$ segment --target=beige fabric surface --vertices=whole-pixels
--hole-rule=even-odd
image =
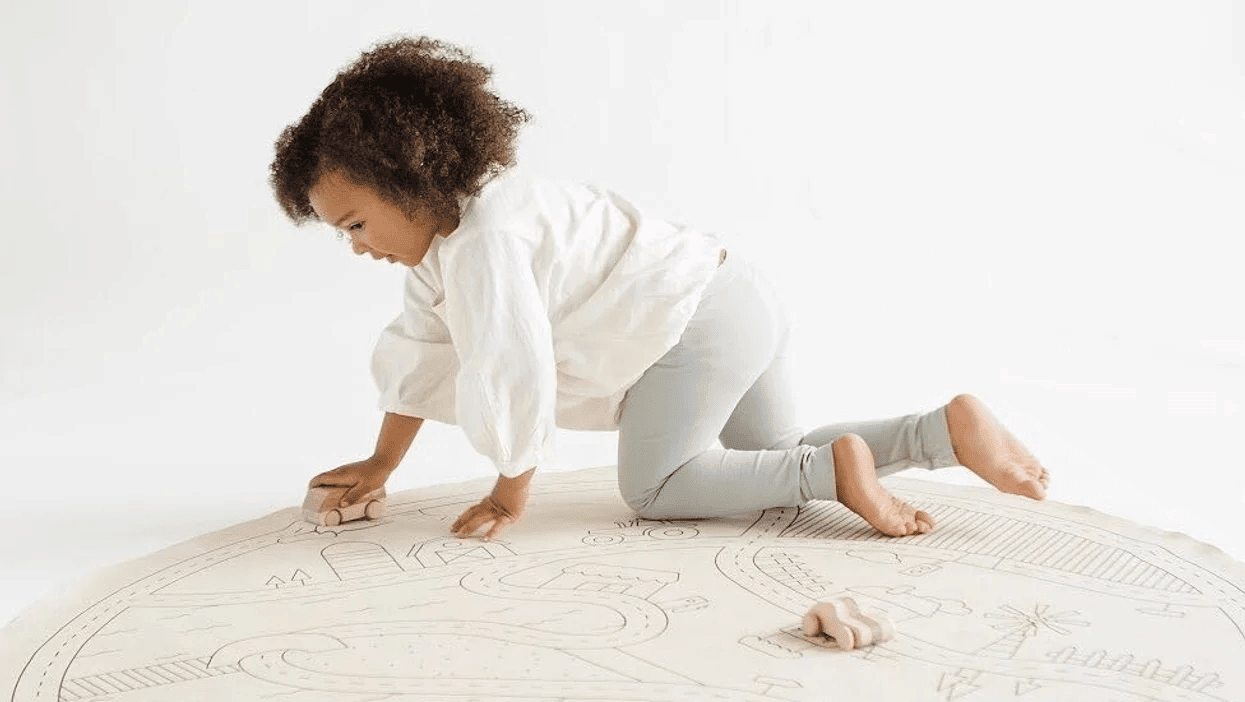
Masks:
[[[1245,700],[1245,568],[1209,546],[1082,508],[919,480],[889,477],[887,486],[939,519],[935,533],[900,539],[879,536],[837,503],[820,503],[717,520],[653,521],[635,518],[618,497],[612,467],[538,476],[527,516],[495,543],[447,536],[454,517],[489,488],[490,480],[391,493],[388,516],[378,521],[319,528],[300,520],[297,505],[105,570],[69,593],[37,604],[0,633],[0,699],[19,701],[275,700],[310,701],[454,699],[573,700],[990,700],[1118,702],[1137,700]],[[846,653],[827,640],[803,637],[801,616],[815,602],[844,594],[895,623],[894,640]]]

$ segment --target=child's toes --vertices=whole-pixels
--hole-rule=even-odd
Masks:
[[[924,511],[917,511],[915,515],[915,520],[917,524],[917,533],[927,533],[933,530],[936,525],[934,518]]]
[[[1045,486],[1038,480],[1030,479],[1022,482],[1020,488],[1020,494],[1024,495],[1037,500],[1041,500],[1045,498],[1046,494]]]

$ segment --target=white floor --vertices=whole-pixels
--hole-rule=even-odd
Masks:
[[[1183,532],[1245,561],[1245,462],[1239,449],[1245,396],[1245,369],[1233,349],[1201,347],[1173,348],[1143,341],[1053,335],[1041,343],[1014,344],[1015,335],[1002,334],[939,353],[921,353],[915,342],[875,345],[843,359],[840,368],[891,369],[886,383],[867,382],[816,366],[805,354],[801,400],[804,411],[827,422],[899,414],[924,408],[955,391],[971,391],[983,397],[1054,473],[1051,499],[1082,505],[1162,529]],[[23,436],[58,436],[38,450],[13,448],[4,459],[13,492],[6,513],[6,537],[0,543],[0,621],[6,622],[34,602],[100,568],[297,503],[308,471],[304,460],[277,467],[240,451],[237,459],[206,467],[188,451],[168,452],[174,459],[152,466],[161,436],[177,436],[179,424],[201,420],[173,414],[96,418],[92,410],[66,414],[59,398],[49,394],[0,408],[8,426]],[[475,460],[455,428],[429,425],[390,484],[391,491],[485,475],[490,466]],[[566,433],[560,440],[560,470],[611,463],[612,434]],[[960,467],[918,477],[975,484],[976,478]],[[142,433],[106,441],[96,427],[143,427]],[[98,393],[115,397],[126,378],[101,378]],[[281,410],[257,401],[253,417],[232,415],[238,425]],[[800,348],[825,348],[805,331]],[[214,441],[229,441],[230,424],[223,421]],[[809,389],[837,387],[836,399]],[[132,453],[121,448],[126,440],[136,447]],[[927,349],[952,341],[924,342]],[[352,436],[353,446],[371,440]],[[41,486],[63,485],[58,493]]]

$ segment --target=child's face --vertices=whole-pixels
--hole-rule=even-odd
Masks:
[[[413,219],[406,216],[402,209],[384,200],[371,188],[355,184],[340,175],[331,173],[321,178],[308,192],[311,207],[323,221],[341,230],[351,237],[352,247],[357,254],[369,253],[374,259],[384,259],[410,266],[418,265],[426,253],[435,235],[448,236],[458,225],[457,219],[438,218],[427,209],[421,209]]]

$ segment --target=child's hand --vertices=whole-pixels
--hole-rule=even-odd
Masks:
[[[365,495],[383,486],[394,467],[370,457],[363,461],[353,462],[315,476],[309,483],[309,488],[318,486],[349,487],[350,489],[343,495],[340,506],[346,506],[356,503]]]
[[[491,495],[464,511],[451,527],[451,533],[456,536],[463,537],[474,535],[479,528],[491,522],[491,526],[484,536],[484,540],[491,540],[519,519],[524,514],[529,492],[529,484],[535,469],[531,469],[525,473],[514,478],[499,477]]]
[[[513,513],[500,505],[491,495],[463,512],[451,528],[451,534],[460,537],[473,536],[480,527],[492,521],[492,525],[483,537],[487,541],[498,535],[516,521],[522,515]]]

